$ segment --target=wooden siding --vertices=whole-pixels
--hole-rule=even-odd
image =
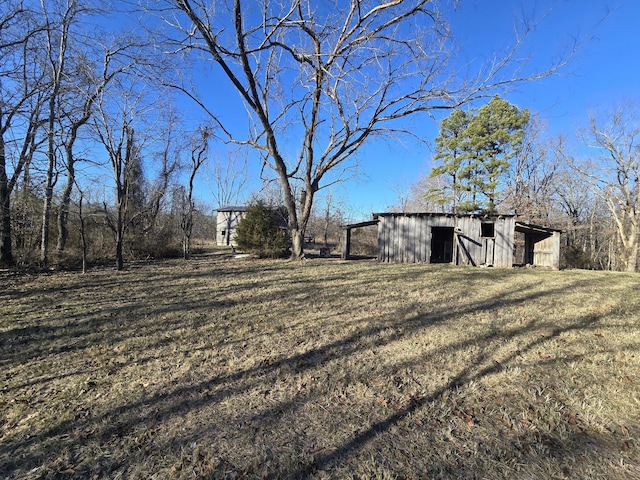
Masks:
[[[560,232],[553,232],[553,234],[545,238],[540,239],[535,242],[533,248],[533,265],[547,267],[558,269],[559,265],[559,256]]]
[[[481,237],[481,224],[477,218],[469,217],[455,217],[456,229],[456,235],[458,244],[457,255],[457,262],[454,257],[454,263],[461,265],[479,266],[486,263],[485,258],[483,254],[486,250],[486,244]]]
[[[490,217],[460,216],[440,214],[379,214],[378,239],[378,260],[383,262],[410,263],[431,263],[433,251],[432,241],[434,228],[451,229],[452,255],[452,263],[462,265],[491,265],[497,267],[512,267],[513,260],[514,219],[510,216]],[[482,222],[492,222],[494,237],[482,237]],[[444,238],[448,236],[447,230],[441,230],[439,234]],[[448,238],[443,244],[449,244]]]
[[[560,262],[560,241],[561,231],[554,229],[528,224],[517,222],[514,229],[524,235],[524,256],[518,260],[523,263],[539,267],[544,267],[558,269]]]
[[[514,217],[501,217],[497,223],[496,221],[495,236],[494,267],[502,268],[510,268],[513,266],[514,244],[515,222]]]

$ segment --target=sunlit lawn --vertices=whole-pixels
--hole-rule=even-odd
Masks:
[[[300,262],[240,260],[217,254],[188,261],[170,261],[133,266],[123,273],[103,268],[89,273],[59,273],[43,276],[8,276],[0,278],[0,478],[18,479],[59,478],[391,478],[640,479],[640,277],[636,275],[581,271],[507,270],[420,265],[388,265],[371,261],[343,262],[327,258]]]

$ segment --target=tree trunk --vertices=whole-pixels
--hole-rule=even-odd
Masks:
[[[41,248],[40,260],[43,267],[46,267],[48,263],[49,233],[49,229],[51,210],[53,198],[53,190],[55,183],[54,177],[55,173],[56,161],[55,143],[54,134],[56,115],[55,109],[59,90],[61,66],[58,70],[53,67],[54,81],[54,85],[49,102],[47,141],[47,157],[48,163],[45,181],[45,195],[43,205],[42,217]]]
[[[53,196],[55,157],[53,152],[52,152],[48,162],[48,166],[46,178],[45,195],[43,205],[42,218],[41,247],[40,260],[43,267],[46,267],[48,263],[48,253],[49,233],[50,215]]]
[[[326,248],[328,247],[328,232],[330,219],[326,217],[323,227],[323,247]]]
[[[291,259],[299,259],[303,258],[304,253],[303,246],[303,230],[296,228],[290,230],[291,242],[292,242],[291,249]]]
[[[304,228],[301,228],[296,207],[296,201],[291,189],[287,172],[287,168],[283,159],[278,156],[274,156],[276,160],[277,171],[284,196],[285,205],[287,212],[287,226],[291,241],[291,252],[290,257],[292,260],[297,259],[302,259],[304,254],[303,241]]]
[[[3,165],[0,165],[0,266],[7,267],[13,265],[14,261],[12,251],[11,226],[10,201],[10,195],[7,186],[7,182],[6,173]]]
[[[182,244],[183,250],[183,259],[187,260],[190,256],[190,241],[192,233],[193,219],[193,207],[192,203],[191,196],[189,196],[188,205],[189,203],[188,209],[181,222],[181,227],[183,234]]]
[[[90,116],[91,106],[95,99],[94,95],[84,104],[84,116],[72,125],[69,137],[65,145],[66,164],[67,172],[67,182],[63,191],[57,219],[58,225],[57,253],[60,254],[64,251],[68,237],[68,221],[71,196],[75,182],[75,158],[73,152],[79,129],[89,120]]]
[[[291,219],[291,210],[287,204],[287,210],[290,217],[288,224],[289,233],[291,238],[291,259],[302,259],[304,256],[304,235],[310,215],[315,190],[310,189],[302,203],[300,216],[295,215],[294,220]],[[297,213],[294,205],[293,209],[294,213]]]
[[[10,198],[10,194],[8,178],[6,171],[6,163],[4,139],[0,136],[0,266],[10,266],[14,263],[12,251],[11,226]]]
[[[185,232],[183,236],[183,259],[185,259],[186,260],[190,258],[190,235],[189,235]]]
[[[626,272],[637,272],[638,254],[638,243],[636,242],[631,248],[628,259],[627,263]]]
[[[124,266],[123,253],[123,238],[119,235],[118,234],[116,241],[116,270],[120,271],[123,270]]]
[[[70,27],[77,12],[76,7],[78,1],[72,0],[60,16],[60,31],[53,35],[51,28],[46,29],[47,39],[47,53],[51,74],[52,87],[49,102],[47,140],[47,154],[48,164],[45,187],[45,194],[42,218],[41,262],[45,267],[48,262],[49,227],[53,196],[53,190],[56,180],[54,180],[56,163],[56,149],[54,136],[55,124],[57,118],[56,111],[64,73],[66,69],[66,51]],[[43,13],[48,27],[49,23],[48,13],[43,2]],[[53,55],[54,42],[58,43],[55,59]]]
[[[638,230],[637,223],[632,225],[633,230],[629,236],[628,241],[629,246],[627,251],[627,255],[626,272],[637,272],[639,248],[640,248]]]
[[[80,196],[78,204],[78,210],[80,225],[80,232],[82,252],[82,271],[84,275],[87,270],[87,251],[88,249],[86,236],[85,221],[83,214],[83,195],[80,191]]]
[[[116,226],[115,239],[115,254],[116,268],[118,271],[123,270],[124,266],[123,253],[123,242],[124,232],[123,223],[119,212]]]
[[[73,165],[68,165],[67,167],[68,173],[67,182],[63,191],[61,201],[58,212],[57,222],[58,228],[58,236],[56,249],[58,256],[62,254],[65,248],[68,237],[68,221],[71,197],[75,175],[75,171]]]

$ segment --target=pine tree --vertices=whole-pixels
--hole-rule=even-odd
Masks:
[[[276,258],[285,254],[289,245],[289,239],[286,230],[280,227],[280,212],[276,209],[268,207],[262,201],[259,201],[249,206],[242,220],[240,221],[236,230],[235,240],[240,250],[249,253],[264,257]]]
[[[433,169],[430,176],[435,177],[443,174],[447,180],[444,186],[431,189],[427,192],[427,199],[441,205],[449,204],[453,213],[457,210],[462,194],[466,187],[458,181],[460,172],[465,167],[464,163],[468,158],[466,150],[466,130],[472,117],[465,110],[457,109],[452,112],[450,116],[442,120],[440,126],[440,134],[436,139],[437,152],[435,158],[437,160],[442,160],[443,164]]]
[[[442,204],[450,204],[453,213],[476,212],[495,213],[501,178],[509,166],[511,159],[518,153],[530,115],[527,109],[522,110],[496,95],[490,102],[482,107],[474,114],[457,109],[440,123],[440,135],[436,138],[437,152],[435,158],[444,162],[430,172],[432,177],[443,175],[448,178],[447,187],[429,190],[426,195],[429,200]]]
[[[511,159],[516,155],[521,147],[525,129],[529,122],[530,116],[528,109],[521,109],[496,95],[489,103],[480,108],[477,114],[469,124],[467,132],[471,162],[475,167],[474,174],[470,179],[475,191],[486,199],[482,204],[483,210],[489,213],[495,213],[500,179],[509,167]]]

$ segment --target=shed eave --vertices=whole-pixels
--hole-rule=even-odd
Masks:
[[[372,220],[355,223],[342,225],[341,228],[344,229],[349,229],[360,228],[370,226],[378,225],[379,221],[378,219],[374,219],[376,220]]]
[[[552,234],[555,232],[562,233],[562,230],[549,227],[546,227],[538,225],[521,222],[515,222],[515,231],[522,233],[537,233]]]
[[[409,217],[413,216],[434,217],[442,217],[451,218],[449,217],[466,218],[489,219],[511,218],[515,216],[514,214],[485,214],[471,213],[467,214],[459,213],[450,213],[428,212],[381,212],[371,214],[375,219],[386,216],[405,216]]]

